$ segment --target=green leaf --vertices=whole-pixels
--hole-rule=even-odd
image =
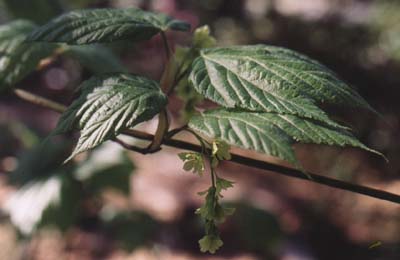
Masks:
[[[215,140],[212,144],[212,156],[216,157],[219,161],[226,160],[230,160],[231,158],[231,154],[229,153],[230,147],[227,143],[224,142],[219,140]]]
[[[79,185],[65,172],[59,172],[50,178],[37,181],[33,181],[26,184],[12,194],[6,202],[4,208],[10,216],[11,221],[23,235],[31,235],[37,228],[50,225],[65,230],[74,222],[80,194]]]
[[[18,158],[18,166],[12,173],[8,175],[8,182],[14,185],[23,185],[30,182],[46,179],[50,178],[54,173],[56,168],[59,172],[59,170],[65,170],[69,168],[69,166],[65,165],[61,168],[60,165],[68,152],[70,148],[71,144],[68,142],[45,142],[41,144],[36,146],[35,146],[30,149],[23,152]]]
[[[192,44],[192,48],[184,47],[177,47],[175,53],[174,60],[179,64],[180,70],[181,80],[177,84],[176,88],[178,97],[182,99],[183,103],[183,108],[181,112],[182,116],[182,121],[187,122],[194,113],[195,115],[195,106],[203,100],[203,98],[189,83],[188,79],[190,72],[190,68],[193,62],[199,55],[200,50],[203,48],[208,48],[216,46],[216,39],[210,35],[210,28],[206,25],[196,29],[193,34]]]
[[[231,144],[244,148],[251,149],[283,159],[299,167],[298,163],[291,145],[296,142],[322,144],[341,146],[349,146],[356,147],[379,154],[379,153],[370,149],[357,140],[351,133],[343,129],[325,125],[312,120],[300,118],[296,116],[261,112],[245,112],[236,110],[222,109],[218,109],[208,111],[200,115],[194,116],[189,123],[189,127],[199,132],[212,138],[219,138]]]
[[[215,216],[215,206],[217,202],[216,193],[216,188],[212,187],[211,187],[205,192],[206,194],[205,203],[199,208],[197,209],[195,213],[201,216],[203,219],[208,220],[213,220]]]
[[[90,154],[88,158],[80,163],[74,173],[74,175],[78,180],[82,182],[85,188],[90,194],[97,195],[106,190],[110,189],[121,193],[127,196],[130,194],[130,180],[135,168],[131,160],[124,149],[116,143],[107,143],[94,150]]]
[[[111,42],[125,40],[131,40],[140,41],[149,39],[158,33],[169,29],[181,31],[189,31],[190,25],[162,14],[153,13],[134,8],[128,9],[92,9],[73,11],[58,17],[54,19],[34,32],[29,38],[30,41],[62,42],[70,44],[83,44]]]
[[[234,184],[234,182],[221,178],[217,177],[216,182],[216,192],[221,198],[222,196],[221,194],[222,190],[227,190],[228,188],[232,188]]]
[[[199,242],[201,252],[209,252],[213,254],[221,247],[223,246],[223,242],[218,235],[207,235],[200,239]]]
[[[192,172],[201,176],[203,175],[205,168],[205,164],[202,155],[198,153],[187,152],[183,152],[178,154],[179,157],[184,163],[183,169],[186,171],[192,171]]]
[[[117,73],[119,74],[107,74],[93,77],[83,83],[80,88],[82,93],[62,115],[57,126],[52,135],[64,133],[72,130],[76,128],[80,129],[80,137],[77,145],[71,156],[68,160],[77,154],[93,148],[105,141],[115,138],[122,130],[130,128],[140,123],[150,119],[160,112],[167,103],[167,98],[161,91],[157,82],[141,77],[136,76],[129,74]]]
[[[90,45],[88,46],[67,46],[65,50],[64,55],[71,57],[79,61],[83,67],[89,69],[92,73],[96,74],[100,74],[114,72],[127,72],[126,68],[122,65],[118,58],[111,50],[103,46],[99,45]]]
[[[7,87],[9,87],[22,79],[35,70],[41,60],[52,54],[56,47],[55,45],[52,45],[40,43],[24,43],[26,37],[36,26],[31,22],[23,20],[18,20],[8,24],[0,26],[0,90],[3,90]]]
[[[332,121],[316,104],[325,102],[331,104],[344,105],[364,108],[372,110],[365,100],[355,91],[339,79],[334,73],[318,62],[296,52],[282,48],[264,45],[256,45],[254,46],[243,46],[205,49],[200,52],[200,56],[194,61],[190,79],[191,83],[197,91],[207,98],[223,106],[230,108],[236,107],[252,111],[263,112],[261,111],[296,115],[321,121],[338,128],[339,125]]]

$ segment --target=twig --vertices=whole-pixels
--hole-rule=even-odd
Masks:
[[[50,109],[60,113],[64,112],[66,108],[67,107],[61,104],[37,95],[36,95],[24,90],[16,88],[15,90],[14,88],[14,93],[20,98],[27,101]]]
[[[254,168],[265,170],[273,173],[301,179],[308,181],[317,183],[339,189],[344,190],[395,203],[400,204],[400,195],[364,186],[343,181],[311,173],[307,174],[313,178],[309,179],[302,171],[290,168],[284,166],[250,158],[236,154],[232,154],[231,162]],[[55,102],[28,92],[22,90],[23,95],[22,96],[16,93],[21,93],[21,91],[14,91],[16,94],[25,100],[40,106],[59,112],[65,111],[66,107],[61,104]],[[188,142],[171,138],[163,139],[163,144],[169,146],[182,149],[199,152],[202,152],[202,147],[198,145]],[[123,134],[140,139],[152,141],[154,139],[154,135],[140,131],[130,129],[122,132]]]
[[[117,143],[126,149],[137,152],[142,154],[146,154],[158,152],[158,151],[162,149],[160,148],[157,150],[151,150],[147,147],[143,148],[128,144],[121,140],[117,138],[116,137],[113,141]]]

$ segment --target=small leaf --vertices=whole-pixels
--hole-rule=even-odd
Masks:
[[[202,155],[198,153],[197,153],[186,152],[182,153],[177,154],[184,163],[183,169],[186,171],[191,171],[196,174],[200,176],[204,173],[205,167],[204,159],[203,159]]]
[[[220,238],[219,236],[213,235],[207,235],[200,239],[199,242],[201,252],[209,252],[212,254],[214,254],[219,248],[223,246],[223,242]]]
[[[245,112],[236,110],[222,109],[218,109],[208,111],[200,115],[193,117],[189,123],[189,127],[199,132],[212,138],[218,138],[231,144],[244,148],[254,150],[284,159],[300,168],[291,145],[296,142],[322,144],[341,146],[350,146],[360,148],[378,154],[379,153],[370,149],[357,140],[351,133],[340,128],[335,128],[312,120],[301,118],[291,115],[282,115],[273,113],[253,112]]]
[[[36,25],[26,20],[17,20],[8,24],[0,26],[0,90],[3,90],[7,87],[9,87],[21,80],[36,69],[41,60],[51,55],[57,46],[40,43],[29,43],[31,44],[24,43],[27,35],[36,28]]]
[[[215,140],[212,144],[212,155],[216,157],[219,161],[226,160],[230,160],[231,158],[231,154],[229,153],[230,147],[226,142],[218,140]]]
[[[126,40],[131,40],[140,41],[149,39],[158,33],[169,29],[181,31],[189,31],[190,25],[162,14],[153,13],[134,8],[127,9],[94,9],[73,11],[58,17],[38,29],[29,36],[29,41],[61,42],[71,44],[79,44],[102,43]]]
[[[217,223],[221,223],[225,222],[227,216],[233,214],[235,210],[234,208],[230,208],[224,207],[217,203],[214,209],[214,216],[213,221],[215,221]]]
[[[216,215],[215,208],[218,203],[218,199],[216,196],[216,188],[212,187],[210,187],[207,191],[207,196],[206,194],[205,203],[201,206],[203,207],[198,208],[195,213],[200,215],[203,219],[213,221]]]
[[[217,177],[216,181],[216,185],[217,193],[219,193],[223,190],[227,190],[228,188],[232,188],[234,184],[235,183],[228,180],[221,178]]]
[[[205,49],[200,52],[200,56],[193,62],[193,69],[189,78],[191,83],[197,91],[205,97],[223,106],[230,108],[236,107],[252,111],[263,112],[274,112],[282,114],[290,114],[317,120],[338,128],[340,126],[334,122],[316,105],[325,102],[331,104],[342,105],[372,109],[360,95],[337,77],[334,73],[319,63],[303,55],[287,49],[264,45],[256,45],[254,46],[241,46]]]
[[[68,160],[77,154],[91,149],[108,140],[115,138],[122,131],[152,118],[161,111],[167,102],[167,98],[161,91],[157,82],[145,78],[127,74],[117,73],[119,74],[109,74],[93,77],[83,83],[80,88],[82,93],[62,115],[58,123],[57,128],[53,131],[52,135],[64,133],[72,130],[76,128],[80,129],[80,137],[77,145],[71,156]]]

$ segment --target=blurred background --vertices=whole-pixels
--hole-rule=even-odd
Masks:
[[[226,192],[223,201],[236,207],[236,213],[221,226],[221,235],[225,246],[214,255],[200,254],[197,241],[203,236],[203,225],[194,212],[204,201],[197,193],[207,188],[209,179],[199,177],[183,171],[175,149],[164,147],[160,153],[146,156],[124,151],[114,143],[108,143],[66,165],[60,164],[69,152],[75,136],[60,137],[57,144],[39,145],[57,123],[58,114],[22,101],[10,93],[0,96],[0,259],[107,259],[168,260],[213,259],[350,260],[400,260],[400,209],[398,205],[230,163],[224,163],[219,170],[222,177],[235,182],[235,187]],[[386,155],[390,162],[356,149],[338,149],[326,146],[296,145],[296,153],[307,170],[340,179],[374,187],[400,194],[400,95],[400,1],[344,0],[119,0],[99,0],[0,0],[0,25],[20,17],[41,24],[66,10],[91,7],[137,7],[165,13],[188,22],[195,28],[208,23],[220,46],[262,43],[287,47],[306,54],[320,61],[357,89],[374,108],[382,114],[381,118],[361,111],[336,108],[325,108],[354,127],[356,134],[364,143]],[[151,41],[137,44],[127,42],[98,47],[106,49],[100,54],[89,47],[79,49],[85,57],[77,57],[77,52],[52,58],[37,72],[31,74],[17,86],[56,100],[67,105],[73,100],[75,88],[81,81],[102,70],[107,70],[107,66],[96,66],[102,58],[110,67],[123,66],[129,71],[159,80],[165,60],[160,38],[154,37]],[[174,95],[170,107],[173,124],[177,126],[182,122],[180,112],[183,103]],[[171,44],[181,45],[190,44],[190,33],[168,33]],[[236,150],[233,151],[260,159],[282,163],[274,158]],[[150,132],[155,130],[157,122],[151,121],[139,127]]]

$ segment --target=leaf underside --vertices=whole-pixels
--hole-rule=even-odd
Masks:
[[[52,54],[56,47],[57,46],[43,43],[24,43],[28,34],[37,27],[35,24],[25,20],[17,20],[6,25],[0,26],[0,90],[3,90],[16,83],[35,70],[41,60]]]
[[[318,108],[317,104],[324,103],[372,109],[362,97],[345,83],[338,79],[334,73],[316,61],[294,51],[278,47],[263,45],[243,46],[205,49],[201,51],[200,56],[194,61],[190,79],[191,83],[197,91],[207,98],[225,107],[232,108],[240,108],[251,111],[266,112],[274,112],[282,114],[290,114],[321,121],[332,126],[339,127],[337,123],[329,119],[325,112]]]
[[[285,160],[299,167],[292,146],[296,142],[319,144],[334,145],[343,147],[348,146],[360,148],[368,151],[377,153],[364,145],[360,142],[349,132],[341,128],[336,128],[319,122],[314,120],[306,119],[291,115],[263,112],[248,112],[235,109],[215,109],[193,117],[188,124],[190,128],[212,138],[218,138],[229,143],[243,148],[250,149],[277,157]]]
[[[128,9],[94,9],[73,11],[58,17],[52,20],[47,24],[39,28],[30,35],[29,40],[34,41],[59,42],[78,45],[83,44],[112,42],[126,40],[135,40],[137,41],[149,39],[158,33],[169,29],[181,31],[189,31],[190,25],[182,21],[175,20],[166,15],[149,12],[134,8]]]
[[[160,112],[167,103],[167,98],[161,91],[157,82],[141,77],[136,76],[129,74],[117,73],[119,74],[107,74],[94,77],[84,82],[81,86],[81,94],[63,114],[60,119],[58,124],[52,135],[68,132],[77,128],[80,130],[80,137],[77,146],[68,160],[77,154],[95,147],[105,141],[115,138],[123,130],[134,126],[140,123],[150,119]]]
[[[97,74],[115,72],[126,72],[126,68],[122,65],[117,56],[108,48],[103,45],[92,45],[68,46],[66,45],[64,55],[71,57],[79,61],[81,65],[91,71],[92,73]]]

